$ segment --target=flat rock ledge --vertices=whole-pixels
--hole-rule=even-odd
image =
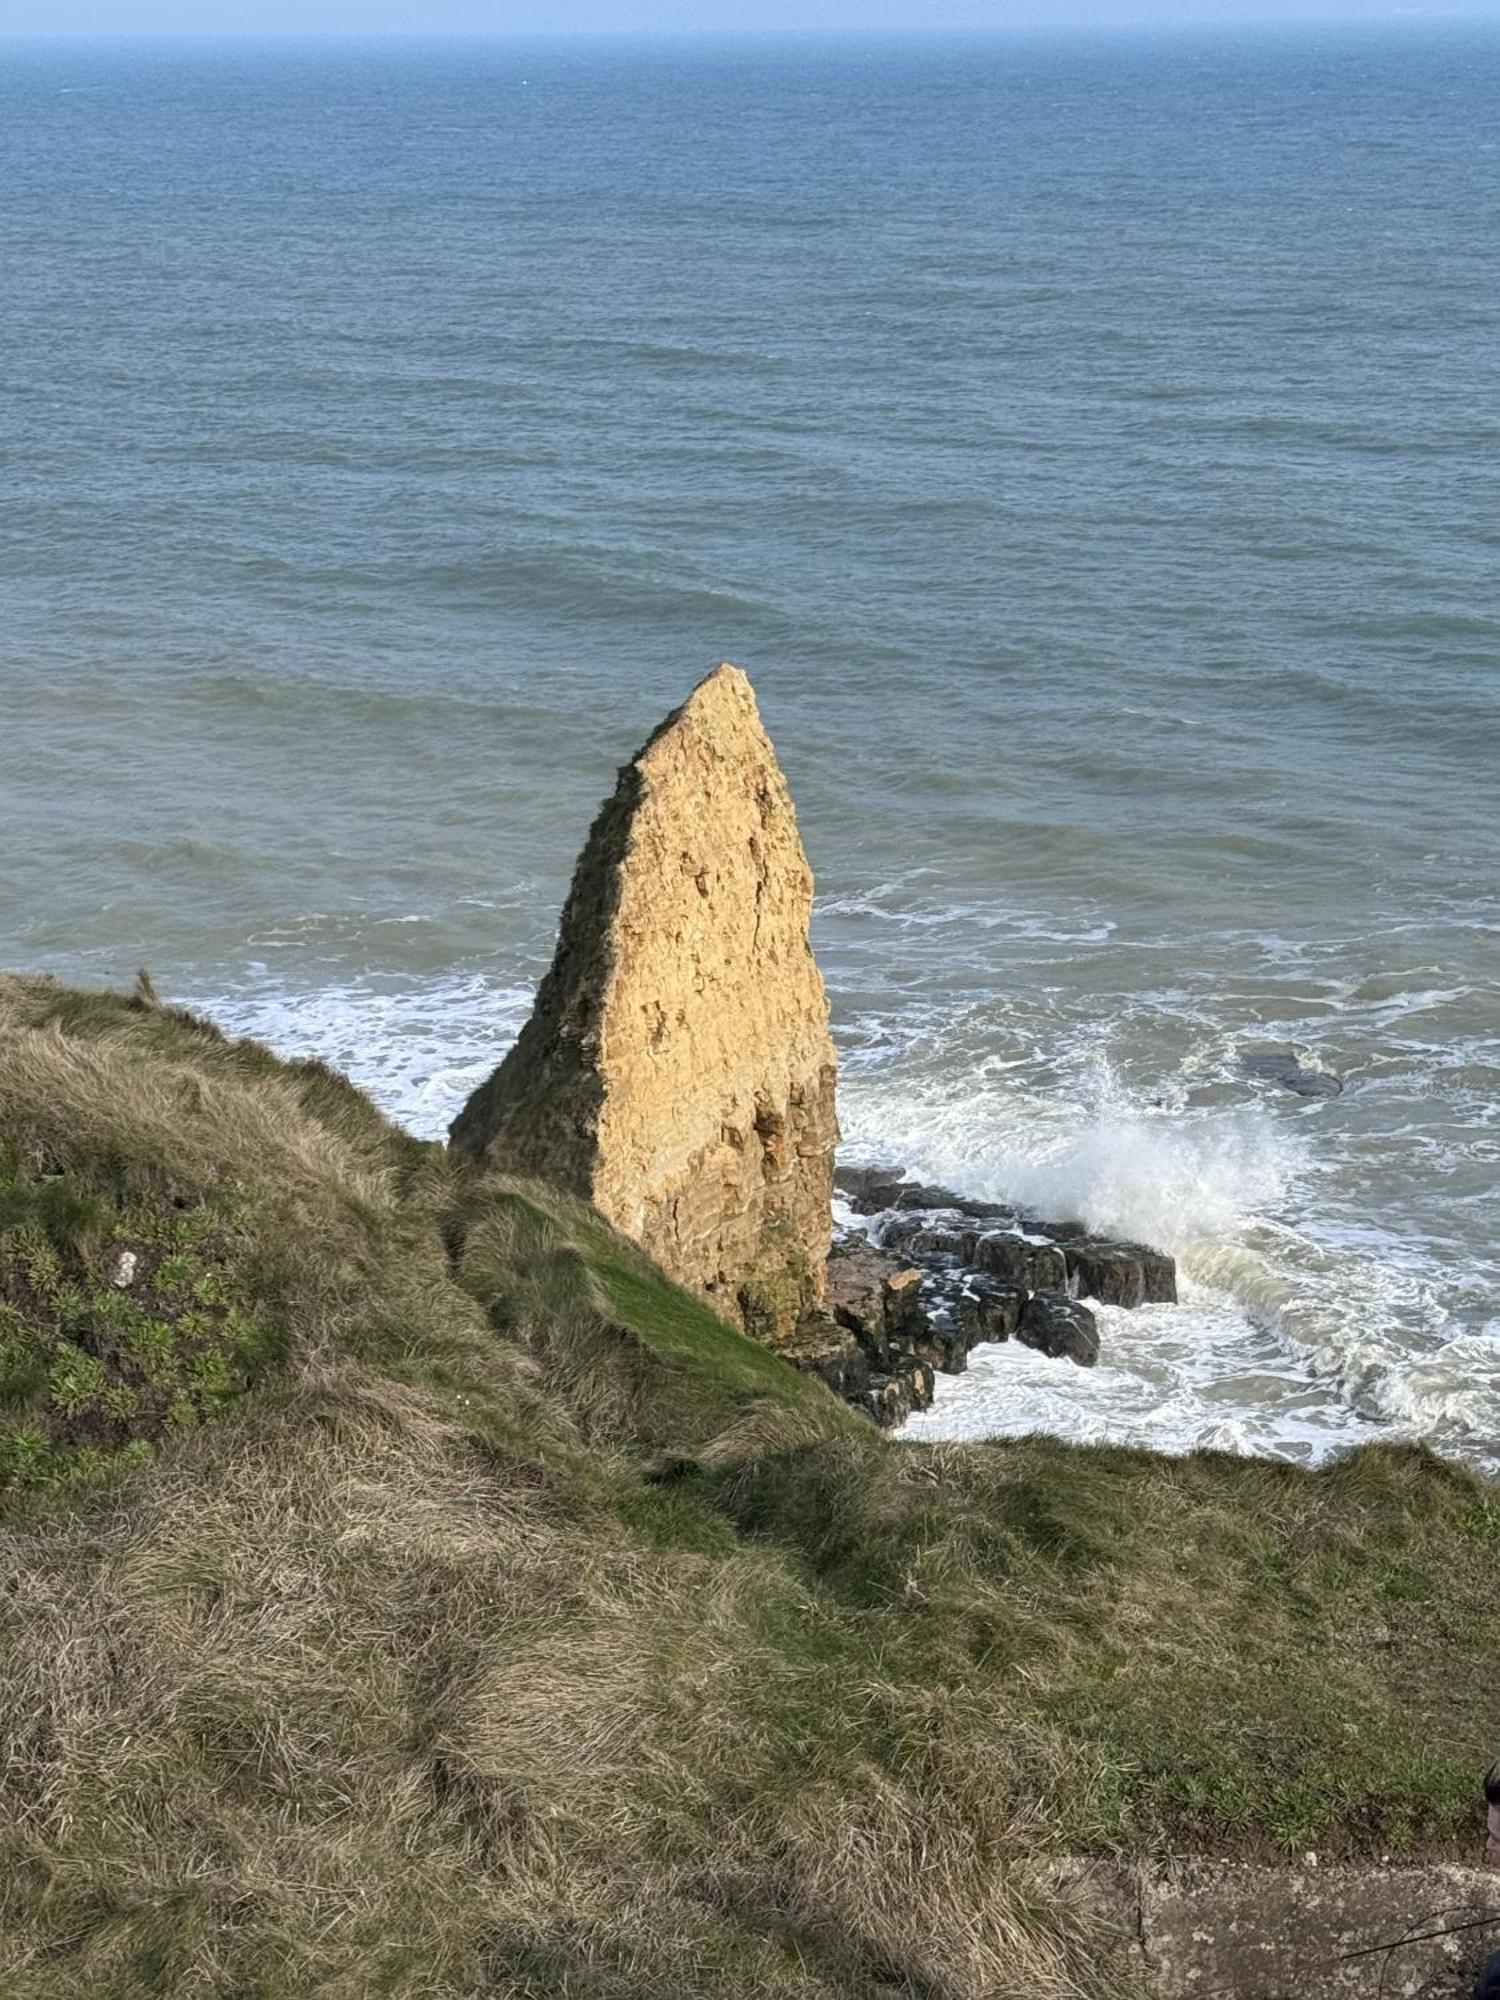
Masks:
[[[1478,1971],[1500,1944],[1500,1871],[1446,1864],[1261,1866],[1213,1860],[1181,1860],[1134,1864],[1081,1860],[1028,1865],[1024,1872],[1098,1938],[1101,1966],[1122,1990],[1158,2000],[1390,2000],[1469,2000]]]
[[[823,1309],[803,1318],[792,1334],[776,1343],[779,1351],[887,1429],[933,1403],[937,1375],[963,1373],[974,1346],[1013,1339],[1050,1356],[1093,1367],[1101,1356],[1097,1317],[1084,1300],[1127,1308],[1177,1301],[1174,1259],[1148,1246],[1092,1235],[1081,1223],[1045,1221],[1006,1205],[967,1198],[951,1190],[908,1179],[898,1168],[840,1168],[835,1181],[848,1206],[869,1222],[836,1238],[829,1257]]]

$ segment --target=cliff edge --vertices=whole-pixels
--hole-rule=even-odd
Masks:
[[[1500,1903],[1471,1869],[1485,1838],[1481,1775],[1495,1757],[1500,1488],[1413,1447],[1372,1446],[1316,1469],[1216,1452],[1176,1458],[1039,1437],[897,1448],[773,1351],[737,1333],[577,1199],[409,1137],[321,1062],[287,1062],[153,997],[87,993],[0,974],[0,1992],[9,2000],[150,2000],[200,1994],[474,2000],[561,1994],[652,2000],[1195,2000],[1206,1993],[1457,2000],[1500,1935]]]

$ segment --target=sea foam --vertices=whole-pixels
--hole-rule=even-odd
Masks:
[[[1094,1059],[1081,1089],[1040,1100],[997,1079],[977,1090],[961,1078],[917,1090],[914,1079],[886,1071],[852,1077],[845,1098],[845,1136],[861,1154],[899,1162],[928,1177],[1023,1205],[1051,1219],[1079,1219],[1093,1230],[1136,1238],[1190,1260],[1196,1250],[1211,1251],[1254,1219],[1283,1205],[1307,1159],[1303,1141],[1255,1105],[1197,1110],[1143,1102],[1123,1087],[1106,1061]]]

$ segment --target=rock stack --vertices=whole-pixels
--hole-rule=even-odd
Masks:
[[[935,1372],[960,1372],[974,1344],[1013,1337],[1043,1352],[1091,1365],[1099,1357],[1095,1318],[1079,1295],[1126,1307],[1176,1296],[1172,1260],[1140,1246],[1095,1238],[1077,1224],[1049,1224],[876,1169],[844,1176],[845,1199],[871,1222],[830,1249],[836,1120],[827,998],[809,941],[813,885],[789,793],[745,675],[721,664],[624,767],[589,835],[564,909],[555,956],[517,1043],[452,1124],[451,1144],[486,1163],[549,1181],[583,1197],[718,1310],[888,1427],[932,1401]]]
[[[813,885],[789,793],[745,675],[721,664],[628,763],[593,827],[575,873],[553,962],[519,1041],[452,1124],[452,1145],[502,1167],[548,1180],[585,1197],[674,1276],[761,1337],[782,1342],[822,1300],[831,1227],[835,1068],[826,996],[809,940]]]

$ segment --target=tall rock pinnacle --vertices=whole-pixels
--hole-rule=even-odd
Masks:
[[[821,1296],[830,1231],[836,1077],[826,994],[808,939],[813,887],[790,796],[745,674],[729,664],[716,667],[625,768],[596,820],[576,869],[553,962],[519,1041],[452,1124],[453,1146],[584,1195],[676,1277],[758,1331],[782,1331]]]

